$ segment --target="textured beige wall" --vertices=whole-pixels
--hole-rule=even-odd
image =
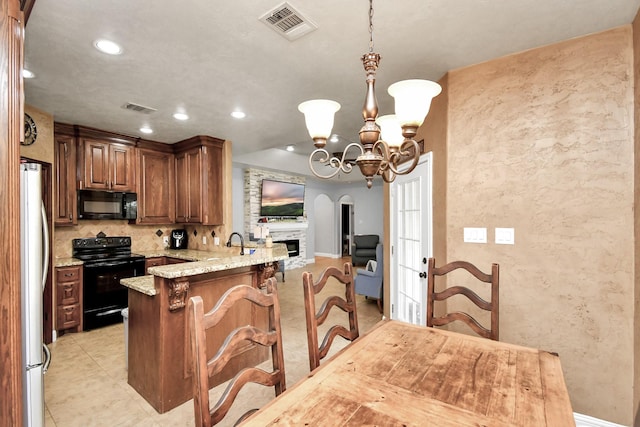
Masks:
[[[447,260],[464,259],[485,267],[496,261],[501,265],[501,340],[559,352],[574,411],[628,425],[632,422],[634,351],[634,234],[633,59],[631,25],[502,58],[449,73],[449,109],[447,183]],[[462,242],[464,226],[488,227],[489,244],[471,244]],[[515,227],[515,246],[494,244],[494,227]]]
[[[635,230],[634,234],[635,240],[635,286],[634,331],[640,331],[640,213],[637,208],[640,204],[640,188],[637,184],[640,180],[640,10],[633,23],[634,75],[634,110],[635,126],[634,145],[635,149],[634,174],[634,183],[635,217]],[[633,398],[634,404],[634,426],[640,427],[640,337],[634,333],[634,394]]]
[[[53,164],[54,160],[53,117],[54,116],[25,104],[25,113],[30,115],[36,124],[37,134],[36,140],[33,144],[28,146],[20,145],[20,156]]]
[[[432,161],[433,187],[432,191],[433,213],[433,254],[439,264],[446,262],[447,249],[446,245],[447,227],[446,207],[447,193],[447,130],[449,98],[448,75],[445,75],[439,82],[443,89],[442,93],[432,100],[432,106],[423,125],[418,131],[416,138],[418,140],[424,139],[424,151],[433,153]]]

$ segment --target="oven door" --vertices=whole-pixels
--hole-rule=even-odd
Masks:
[[[144,275],[144,259],[133,259],[110,261],[103,261],[92,263],[85,263],[84,268],[83,293],[83,328],[86,330],[117,323],[122,321],[121,310],[127,307],[128,299],[128,289],[119,283],[122,278],[134,277]]]

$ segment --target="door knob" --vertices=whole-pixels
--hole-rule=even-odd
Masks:
[[[427,273],[425,272],[420,272],[419,275],[419,277],[424,278],[428,277],[427,276]]]

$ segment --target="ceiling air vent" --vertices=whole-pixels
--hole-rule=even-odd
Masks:
[[[133,111],[140,112],[140,113],[149,114],[153,113],[157,111],[157,109],[152,108],[129,102],[128,102],[122,106],[122,108]]]
[[[289,40],[295,40],[312,31],[317,29],[317,25],[303,15],[289,4],[286,1],[262,16],[258,19],[278,33]]]

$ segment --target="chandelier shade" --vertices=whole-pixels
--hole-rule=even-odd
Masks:
[[[421,154],[420,147],[414,138],[429,111],[432,99],[442,91],[441,86],[436,82],[416,79],[400,81],[391,85],[387,90],[395,101],[395,115],[386,115],[378,117],[378,106],[375,94],[375,77],[381,56],[373,51],[373,0],[369,0],[369,31],[370,35],[369,52],[363,55],[361,59],[365,70],[367,89],[362,113],[364,122],[359,134],[360,143],[350,143],[343,151],[340,156],[332,155],[324,148],[333,128],[335,114],[340,108],[340,104],[334,101],[323,99],[306,101],[299,104],[298,109],[304,114],[308,131],[317,149],[309,156],[309,166],[314,175],[320,178],[329,179],[341,172],[348,173],[352,172],[352,161],[347,158],[347,151],[355,151],[357,156],[355,162],[367,182],[367,186],[371,189],[373,177],[379,174],[385,182],[392,182],[397,174],[408,174],[416,167]],[[327,176],[314,169],[315,162],[332,167]],[[410,162],[408,168],[400,168],[399,164],[404,161]]]
[[[391,147],[400,147],[404,139],[402,133],[402,129],[397,119],[397,116],[392,114],[393,115],[389,115],[379,116],[376,120],[376,124],[380,127],[381,131],[380,139],[384,140]]]
[[[400,126],[412,126],[419,127],[423,122],[429,111],[432,99],[436,96],[441,93],[441,86],[437,83],[431,81],[414,79],[397,82],[389,86],[388,93],[395,99],[395,112]]]
[[[318,100],[312,100],[301,103],[298,107],[299,111],[303,113],[305,117],[305,121],[310,137],[315,141],[323,146],[331,134],[334,122],[334,115],[341,107],[339,103],[329,100],[320,99]]]

